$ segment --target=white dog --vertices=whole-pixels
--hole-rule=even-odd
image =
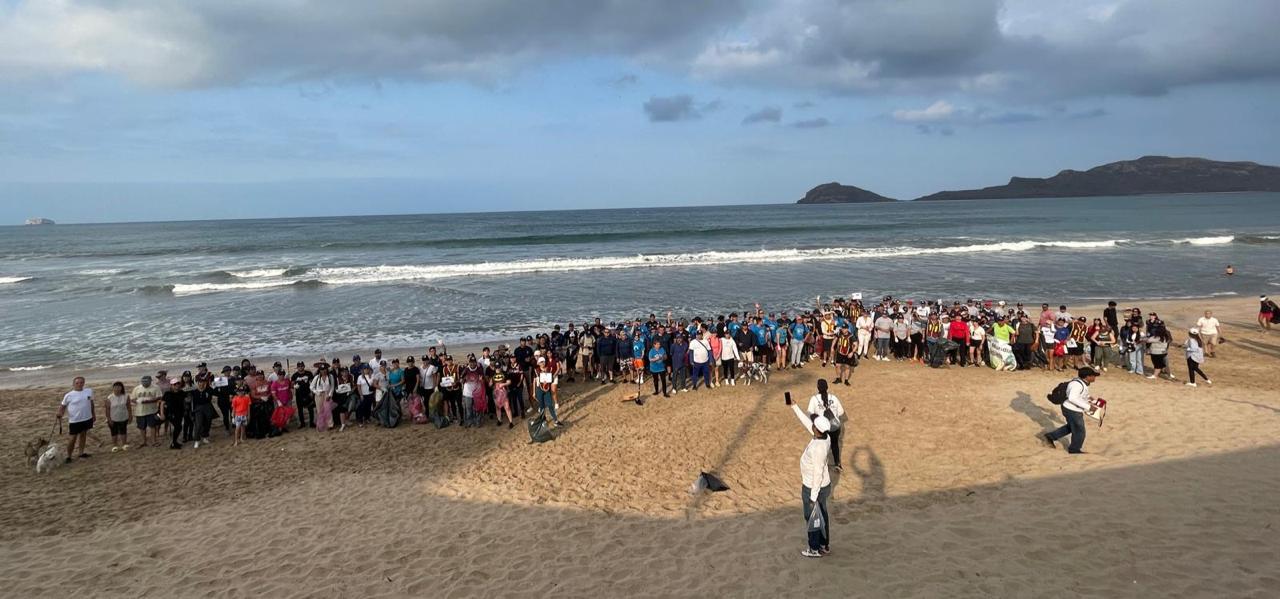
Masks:
[[[35,468],[36,473],[46,473],[63,464],[66,458],[65,449],[60,443],[50,443],[41,450],[36,461]]]

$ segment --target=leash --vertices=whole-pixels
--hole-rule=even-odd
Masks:
[[[59,437],[63,435],[62,428],[62,418],[56,418],[55,429],[57,432],[57,436]]]

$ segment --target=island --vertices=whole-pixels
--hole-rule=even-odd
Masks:
[[[1110,196],[1125,196],[1151,194],[1245,192],[1280,192],[1280,167],[1262,165],[1252,162],[1226,162],[1190,157],[1145,156],[1138,159],[1115,162],[1095,167],[1086,171],[1064,170],[1049,178],[1012,177],[1006,185],[959,191],[943,191],[915,199],[921,201]]]
[[[893,202],[897,200],[879,195],[873,192],[853,186],[843,185],[837,182],[833,182],[819,185],[808,191],[803,198],[799,200],[796,204],[828,204],[851,203]]]
[[[25,221],[25,225],[33,226],[42,225],[52,225],[56,223],[54,221],[46,218],[40,218],[30,218]]]

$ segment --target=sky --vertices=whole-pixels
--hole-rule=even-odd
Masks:
[[[300,0],[0,0],[0,224],[37,216],[77,222],[794,202],[815,185],[835,180],[905,200],[937,191],[1003,184],[1012,176],[1039,176],[1152,154],[1280,164],[1280,2],[1273,0],[667,0],[468,0],[367,0],[359,2]]]

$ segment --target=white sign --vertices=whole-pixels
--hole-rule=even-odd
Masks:
[[[858,292],[859,293],[851,293],[850,295],[850,299],[855,300],[861,300],[862,298],[862,293]]]

